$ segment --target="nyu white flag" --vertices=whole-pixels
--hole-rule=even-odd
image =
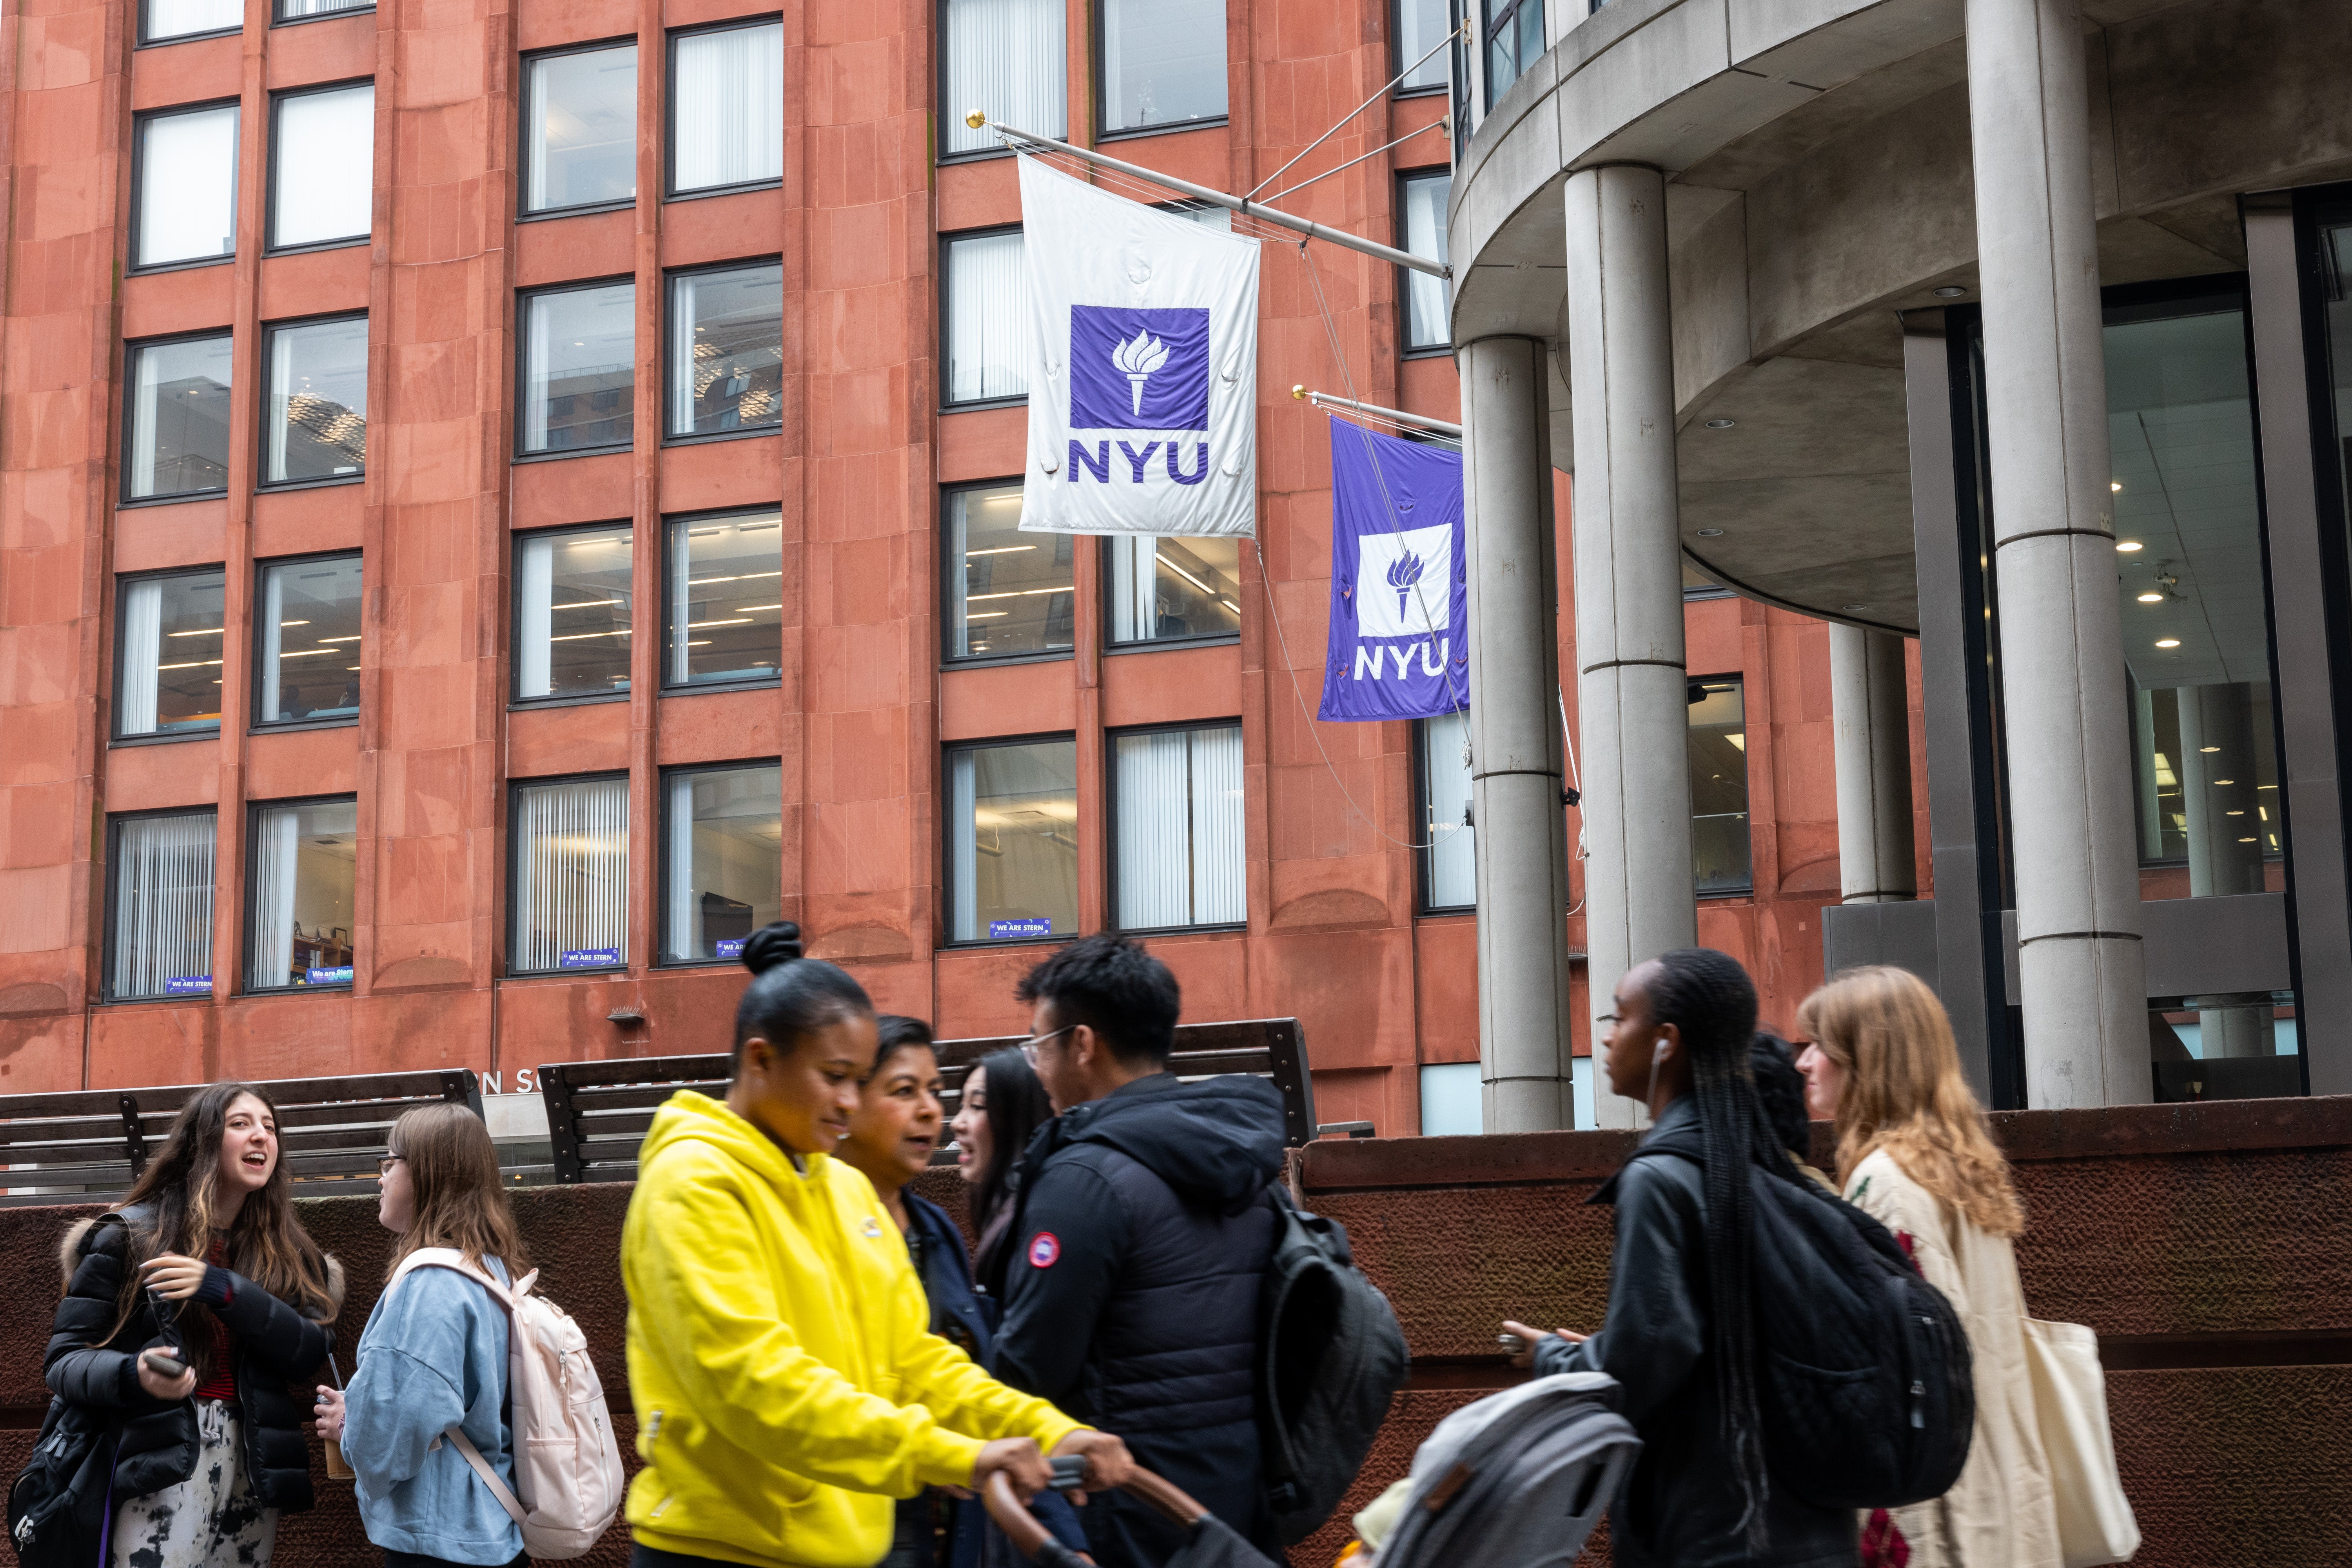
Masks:
[[[1253,532],[1255,509],[1255,428],[1259,245],[1098,190],[1025,156],[1020,159],[1027,318],[1028,444],[1022,529],[1034,531],[1157,535],[1246,535]]]

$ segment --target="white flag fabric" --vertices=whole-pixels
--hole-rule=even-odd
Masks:
[[[1259,245],[1098,190],[1025,155],[1019,160],[1024,238],[1028,441],[1022,531],[1066,533],[1163,535],[1249,535],[1255,515],[1255,437]]]

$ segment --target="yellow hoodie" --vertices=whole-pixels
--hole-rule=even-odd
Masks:
[[[893,1498],[913,1496],[924,1484],[964,1484],[984,1439],[1030,1436],[1048,1449],[1078,1426],[1048,1404],[998,1384],[950,1343],[928,1332],[928,1302],[901,1237],[866,1178],[827,1154],[803,1157],[801,1171],[772,1140],[719,1101],[683,1090],[658,1110],[640,1152],[640,1174],[625,1225],[621,1267],[630,1303],[626,1353],[644,1468],[630,1488],[625,1515],[646,1546],[766,1568],[866,1568],[885,1556],[893,1533]]]

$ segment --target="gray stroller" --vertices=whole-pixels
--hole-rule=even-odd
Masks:
[[[1629,1422],[1616,1411],[1620,1385],[1605,1373],[1587,1372],[1542,1378],[1465,1406],[1443,1420],[1413,1458],[1406,1502],[1392,1531],[1370,1561],[1369,1568],[1557,1568],[1574,1563],[1594,1526],[1622,1489],[1643,1446]]]

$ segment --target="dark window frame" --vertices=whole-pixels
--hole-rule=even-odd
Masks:
[[[265,152],[265,189],[261,217],[262,252],[264,258],[306,254],[367,245],[373,238],[373,206],[368,232],[286,246],[276,243],[276,224],[279,182],[279,132],[282,106],[288,100],[376,85],[373,75],[295,87],[269,93],[267,111],[268,137]],[[324,20],[355,12],[297,19],[300,22]]]
[[[953,334],[951,258],[954,244],[1011,234],[1024,235],[1025,258],[1025,226],[1019,223],[940,232],[937,237],[939,291],[938,411],[942,415],[1026,406],[1029,395],[1027,390],[1018,395],[959,401],[953,399],[951,348]]]
[[[515,289],[514,299],[515,405],[513,411],[512,463],[546,461],[635,450],[635,401],[636,390],[635,372],[637,364],[635,274],[623,274]],[[611,287],[625,282],[632,287],[631,399],[631,436],[629,441],[531,451],[524,447],[526,406],[529,396],[530,303],[539,298]]]
[[[676,434],[669,427],[679,361],[673,337],[676,327],[676,282],[685,278],[771,265],[777,267],[781,284],[783,262],[781,253],[667,268],[661,273],[660,328],[661,345],[660,426],[663,446],[687,446],[782,435],[783,425],[781,405],[776,424],[729,431]],[[778,324],[780,353],[782,338],[782,312],[780,300]]]
[[[1418,839],[1435,831],[1430,825],[1430,815],[1435,805],[1431,790],[1427,728],[1429,719],[1411,720],[1412,752],[1412,812],[1413,837]],[[1414,852],[1416,877],[1416,915],[1424,918],[1447,917],[1475,913],[1477,907],[1475,896],[1469,904],[1438,904],[1433,897],[1434,842]]]
[[[1483,60],[1491,61],[1493,53],[1492,41],[1497,32],[1504,28],[1515,28],[1522,15],[1531,6],[1535,8],[1541,23],[1546,0],[1482,0],[1482,26],[1476,41]],[[1520,60],[1511,81],[1497,88],[1489,73],[1484,84],[1486,113],[1491,114],[1498,101],[1526,75],[1534,61]],[[1543,47],[1549,47],[1547,38]]]
[[[224,591],[223,645],[225,651],[229,637],[226,602],[226,563],[184,565],[114,574],[108,652],[112,665],[110,683],[109,747],[158,744],[216,739],[224,729],[227,706],[225,685],[222,721],[210,727],[128,735],[121,731],[124,672],[121,642],[124,629],[122,609],[125,591],[135,583],[220,574]]]
[[[1075,609],[1080,574],[1073,564],[1071,589],[1074,604],[1073,646],[1070,649],[1001,655],[957,656],[949,652],[948,642],[960,581],[956,567],[946,559],[953,542],[951,521],[954,502],[959,496],[1023,484],[1023,476],[1016,474],[1003,478],[943,484],[939,488],[940,594],[939,668],[943,671],[1072,660],[1076,658]]]
[[[955,939],[951,933],[954,900],[957,886],[952,850],[952,826],[944,812],[940,818],[938,839],[940,871],[939,910],[940,949],[969,951],[1067,943],[1077,933],[1058,933],[1036,937]],[[1063,742],[1071,745],[1075,778],[1079,736],[1075,730],[1044,731],[943,742],[938,751],[940,770],[935,798],[952,805],[949,795],[952,758],[959,753],[990,749]],[[1083,833],[1087,805],[1082,783],[1073,785],[1078,817],[1076,832]],[[1082,912],[1084,889],[1081,877],[1080,901]]]
[[[121,389],[119,471],[117,487],[117,508],[183,501],[227,495],[230,489],[226,472],[221,486],[192,490],[178,490],[135,497],[128,492],[137,429],[131,402],[135,394],[133,356],[149,348],[218,339],[230,342],[231,382],[227,389],[232,405],[237,393],[234,383],[235,335],[231,326],[125,341],[119,385]],[[234,451],[225,454],[224,469]]]
[[[143,819],[210,815],[215,822],[214,916],[216,931],[219,897],[219,805],[200,804],[111,813],[105,815],[104,908],[101,927],[100,982],[98,999],[103,1005],[209,1005],[221,995],[218,952],[212,954],[212,990],[201,995],[123,996],[117,994],[114,959],[119,931],[121,857],[119,850],[120,826],[127,822]]]
[[[1403,8],[1411,0],[1391,0],[1389,14],[1390,72],[1391,79],[1402,77],[1415,62],[1405,58],[1402,37],[1403,30]],[[1389,95],[1393,100],[1446,95],[1451,84],[1447,80],[1418,88],[1399,84]],[[1445,0],[1450,25],[1457,29],[1460,25],[1460,0]],[[1451,54],[1451,45],[1441,50],[1441,58]]]
[[[673,816],[668,784],[676,777],[769,767],[782,768],[783,758],[773,756],[672,764],[656,768],[655,780],[656,836],[653,951],[647,967],[667,970],[730,968],[740,963],[740,959],[718,957],[674,959],[667,956],[671,934],[667,928],[671,873],[673,869],[672,840]],[[783,815],[780,776],[779,821]],[[783,886],[780,870],[779,886]]]
[[[1236,718],[1167,721],[1107,728],[1103,731],[1103,837],[1106,888],[1103,929],[1135,937],[1240,931],[1247,931],[1246,881],[1248,861],[1245,830],[1244,844],[1244,915],[1241,921],[1197,922],[1179,925],[1129,928],[1119,924],[1118,786],[1118,741],[1148,734],[1230,730],[1244,735],[1244,719]]]
[[[364,622],[365,565],[363,550],[345,549],[255,559],[252,564],[253,575],[252,614],[248,616],[249,713],[247,727],[249,733],[278,732],[356,726],[359,715],[338,719],[270,721],[261,720],[263,671],[260,649],[260,607],[266,604],[266,582],[269,571],[320,562],[359,561],[362,568],[362,618]]]
[[[509,711],[627,700],[634,692],[634,669],[631,685],[614,691],[527,697],[519,694],[522,605],[520,591],[520,557],[526,542],[576,534],[604,532],[621,528],[632,533],[630,586],[633,595],[637,593],[634,534],[636,526],[633,519],[618,519],[511,531],[508,562],[509,631],[507,706]]]
[[[948,101],[947,17],[953,0],[934,0],[934,37],[937,41],[934,93],[941,126],[952,120],[958,122],[975,106],[954,106]],[[1013,148],[1002,145],[950,153],[935,146],[933,163],[940,166],[1013,157]],[[1068,88],[1066,57],[1068,43],[1066,5],[1065,9],[1065,50],[1064,135],[1068,132]]]
[[[146,276],[235,263],[236,252],[143,264],[136,262],[142,242],[142,212],[146,158],[145,130],[150,123],[164,119],[231,108],[238,111],[231,175],[231,239],[236,241],[242,195],[241,146],[244,128],[241,98],[228,97],[138,111],[132,115],[131,143],[131,181],[124,277]]]
[[[1694,885],[1694,897],[1700,902],[1757,898],[1753,839],[1754,812],[1750,809],[1741,814],[1750,826],[1746,886],[1738,888],[1722,888],[1701,891]],[[1744,668],[1728,672],[1687,675],[1687,688],[1693,691],[1707,684],[1729,682],[1738,688],[1741,702],[1743,740],[1749,731],[1746,709],[1746,679]],[[1750,757],[1742,747],[1742,799],[1748,799]],[[1692,819],[1694,834],[1698,817],[1695,797]],[[1686,739],[1685,763],[1686,774],[1689,766]]]
[[[137,0],[135,50],[241,35],[243,28],[242,18],[236,26],[214,28],[158,37],[151,35],[149,26],[151,0]]]
[[[641,190],[626,199],[534,208],[530,206],[528,170],[531,105],[530,73],[538,63],[565,56],[603,51],[626,47],[637,50],[637,70],[644,70],[641,41],[633,34],[530,51],[520,56],[517,90],[516,194],[516,222],[633,210],[643,194]],[[632,107],[633,120],[641,105],[642,93]]]
[[[244,893],[239,929],[239,955],[243,962],[230,994],[240,995],[283,995],[312,993],[346,994],[352,990],[356,981],[296,985],[254,986],[247,984],[254,954],[256,900],[257,888],[258,820],[264,810],[346,803],[357,807],[358,795],[353,792],[247,801],[244,854]],[[357,935],[357,911],[355,906],[353,931],[354,948]],[[358,837],[355,820],[354,839]]]
[[[669,676],[676,579],[676,552],[672,546],[672,529],[680,524],[775,514],[779,523],[779,563],[783,572],[791,569],[784,560],[782,504],[702,510],[665,514],[659,519],[661,571],[660,647],[657,652],[656,695],[662,698],[776,688],[782,684],[782,668],[781,628],[777,673],[771,676],[751,676],[674,682]],[[779,599],[783,580],[779,576]]]
[[[274,481],[267,479],[270,399],[272,395],[270,362],[275,335],[280,331],[344,321],[367,321],[369,312],[363,309],[358,311],[341,311],[260,322],[260,341],[257,367],[260,385],[253,460],[254,489],[257,493],[324,488],[363,483],[366,477],[366,459],[363,455],[360,473]],[[373,340],[368,344],[369,373],[373,369]],[[344,241],[332,246],[319,248],[340,248]]]
[[[1456,352],[1450,336],[1450,283],[1446,284],[1448,298],[1448,336],[1443,343],[1416,343],[1412,338],[1411,295],[1412,279],[1420,274],[1400,265],[1396,269],[1398,281],[1400,359],[1454,358]],[[1412,255],[1408,236],[1408,194],[1412,184],[1443,178],[1450,184],[1455,172],[1450,164],[1398,170],[1393,182],[1396,247]]]
[[[1091,73],[1087,87],[1093,110],[1093,129],[1097,143],[1179,133],[1231,125],[1231,81],[1227,85],[1228,110],[1224,114],[1154,126],[1116,129],[1108,126],[1108,97],[1104,86],[1108,80],[1104,9],[1110,0],[1088,0],[1090,32],[1088,42]],[[1229,51],[1225,58],[1229,74],[1233,64]]]
[[[1232,632],[1201,633],[1176,637],[1118,640],[1114,634],[1115,618],[1111,613],[1114,566],[1110,541],[1127,537],[1157,539],[1180,536],[1145,535],[1098,535],[1105,542],[1097,547],[1099,567],[1097,587],[1102,633],[1102,652],[1108,657],[1239,643],[1242,635],[1239,626]]]
[[[781,10],[750,16],[734,16],[717,21],[667,29],[664,34],[663,88],[664,123],[661,129],[663,169],[663,202],[691,200],[749,192],[781,189],[782,177],[679,189],[675,161],[677,142],[677,123],[679,103],[676,84],[677,45],[680,39],[721,32],[784,26]]]
[[[518,880],[513,868],[520,840],[519,819],[521,796],[531,788],[580,783],[622,781],[625,789],[633,777],[629,770],[605,769],[502,780],[505,831],[500,873],[503,885],[504,921],[497,965],[505,979],[541,979],[627,973],[632,963],[626,954],[619,964],[549,969],[518,969],[515,963],[519,934]],[[625,900],[624,921],[633,926],[635,910]]]
[[[349,16],[372,14],[378,8],[375,0],[367,0],[366,4],[340,8],[311,16],[289,17],[282,14],[282,0],[272,0],[270,26],[296,26],[339,19]]]

